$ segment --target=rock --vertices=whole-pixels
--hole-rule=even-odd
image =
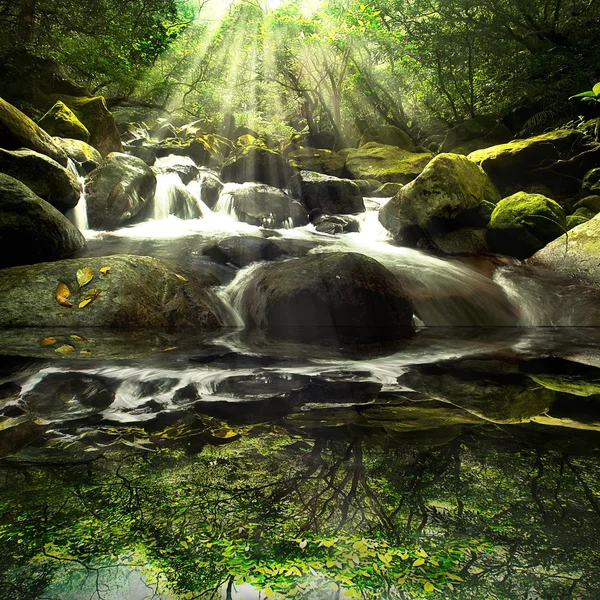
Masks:
[[[191,157],[198,165],[215,168],[220,168],[228,157],[233,146],[231,141],[225,137],[214,134],[204,134],[198,136],[187,144],[183,145],[182,150],[184,154]],[[160,157],[163,153],[159,152],[156,155]]]
[[[19,180],[40,197],[48,202],[63,213],[74,207],[78,202],[82,191],[78,180],[73,174],[58,163],[45,155],[29,150],[8,151],[0,149],[0,172]]]
[[[328,175],[339,177],[343,174],[346,158],[330,150],[313,148],[301,148],[290,152],[285,156],[291,166],[297,169],[322,173]]]
[[[412,327],[413,308],[410,300],[396,278],[378,262],[371,258],[357,253],[325,253],[277,263],[268,263],[257,270],[245,291],[240,304],[245,312],[245,321],[250,327],[269,330],[275,337],[309,339],[311,335],[326,336],[325,328],[331,328],[340,336],[348,335],[358,338],[362,335],[392,338],[400,336]]]
[[[382,187],[380,182],[375,180],[365,180],[355,179],[354,182],[359,188],[363,197],[368,197],[376,190]]]
[[[573,205],[573,210],[576,211],[582,208],[588,210],[594,214],[598,214],[600,211],[600,195],[591,195],[583,198]]]
[[[254,184],[236,185],[230,184],[222,191],[220,203],[225,200],[229,208],[229,212],[234,214],[240,221],[267,228],[297,227],[308,224],[308,216],[305,207],[278,188],[260,184]]]
[[[124,152],[141,160],[149,166],[153,166],[157,158],[157,147],[124,145]]]
[[[102,161],[102,155],[94,148],[85,142],[79,140],[66,138],[54,137],[53,140],[68,156],[73,162],[80,166],[85,174],[89,173],[98,166]]]
[[[566,229],[569,231],[575,227],[584,223],[590,220],[594,215],[594,213],[587,209],[582,207],[578,209],[573,213],[566,218]]]
[[[397,194],[404,186],[398,183],[385,183],[372,192],[371,191],[370,197],[379,198],[391,198]]]
[[[232,157],[225,162],[221,170],[221,178],[223,182],[230,182],[239,183],[252,182],[263,183],[270,186],[281,188],[285,188],[296,171],[285,160],[282,156],[270,150],[251,146],[243,149],[240,155]]]
[[[587,172],[585,175],[581,189],[581,197],[591,196],[600,194],[600,168],[595,168]]]
[[[68,221],[59,211],[36,195],[27,187],[19,181],[7,175],[0,174],[0,268],[60,259],[71,255],[85,246],[85,240],[77,228]]]
[[[508,142],[513,137],[509,129],[499,122],[493,116],[480,116],[468,120],[455,126],[448,132],[439,149],[440,153],[448,153],[450,152],[460,154],[467,153],[467,145],[474,145],[473,150],[490,147]],[[464,152],[458,152],[459,147],[464,149]]]
[[[139,213],[147,202],[153,197],[156,186],[156,177],[150,168],[140,159],[120,153],[111,153],[98,168],[91,172],[86,181],[87,210],[89,224],[91,228],[108,230],[116,228]]]
[[[122,152],[121,139],[114,118],[108,109],[104,98],[100,96],[96,97],[87,97],[63,96],[57,99],[62,100],[72,111],[88,130],[90,134],[89,143],[99,151],[104,157],[113,152]]]
[[[401,189],[399,193],[380,210],[379,219],[383,225],[397,240],[412,244],[418,244],[424,239],[430,240],[435,244],[448,234],[462,229],[485,228],[494,204],[500,200],[500,194],[483,170],[464,156],[452,154],[440,154],[433,159],[415,180]],[[462,250],[455,238],[452,245],[458,251],[469,252],[473,250],[472,242],[467,243]]]
[[[268,261],[277,259],[283,254],[281,249],[271,240],[254,236],[233,236],[224,239],[204,250],[203,254],[222,264],[232,264],[237,267],[241,268],[258,261]]]
[[[551,242],[527,260],[529,264],[549,269],[555,272],[596,285],[600,285],[600,215],[596,215],[588,221],[570,230],[567,238],[563,235]]]
[[[154,165],[154,172],[158,174],[166,174],[173,173],[177,174],[183,185],[187,185],[198,177],[200,170],[189,156],[175,158],[171,157],[162,160]]]
[[[566,216],[561,206],[554,201],[538,194],[528,194],[524,192],[519,192],[500,201],[492,213],[488,227],[488,243],[492,251],[522,259],[527,258],[564,233],[566,229]]]
[[[319,209],[326,214],[353,214],[365,211],[365,206],[359,187],[351,180],[339,178],[311,171],[301,171],[291,181],[290,188],[293,196],[299,199],[310,210]]]
[[[28,117],[12,105],[0,98],[0,143],[4,149],[15,150],[26,148],[45,155],[51,158],[63,166],[67,165],[68,159],[66,153],[55,144],[51,136],[42,129]]]
[[[370,142],[375,142],[379,144],[394,146],[398,147],[409,152],[415,152],[415,146],[410,136],[405,132],[399,128],[391,125],[369,126],[362,134],[359,146],[362,146]]]
[[[197,327],[202,331],[215,331],[227,322],[228,311],[204,280],[187,271],[180,272],[177,266],[149,257],[121,255],[103,257],[81,258],[0,270],[0,286],[4,289],[0,326],[5,327],[136,327]],[[72,308],[59,305],[54,293],[59,283],[65,284],[71,292]],[[95,274],[92,282],[80,289],[76,280],[76,271],[90,266]],[[83,309],[78,307],[93,288],[99,295]],[[102,267],[111,267],[107,275],[99,274]]]
[[[559,130],[522,140],[515,140],[507,143],[476,151],[468,155],[469,159],[480,165],[489,176],[504,196],[516,188],[521,189],[533,183],[544,183],[543,178],[540,182],[537,177],[532,175],[533,171],[547,163],[559,160],[567,157],[577,148],[583,144],[583,135],[575,130]]]
[[[177,138],[177,131],[174,126],[170,123],[166,122],[158,123],[156,126],[149,130],[149,134],[152,140],[159,142],[163,141],[170,138]]]
[[[211,210],[216,205],[224,186],[217,176],[209,172],[203,171],[201,177],[200,198]]]
[[[347,152],[346,169],[354,179],[372,179],[384,183],[390,182],[406,184],[415,179],[433,158],[433,154],[427,153],[412,153],[394,146],[384,145],[370,142],[357,149],[352,149]]]
[[[292,141],[295,144],[302,147],[319,148],[333,150],[335,145],[335,137],[333,134],[321,132],[323,133],[309,134],[311,133],[302,134],[295,136]]]
[[[309,216],[316,230],[321,233],[334,234],[360,232],[360,225],[359,221],[351,217],[348,217],[336,215],[324,215],[318,214],[313,217]]]
[[[87,143],[90,138],[90,134],[86,127],[82,124],[74,113],[62,102],[58,101],[40,120],[38,124],[48,133],[52,136],[80,140]]]

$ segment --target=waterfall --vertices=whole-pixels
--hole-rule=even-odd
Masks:
[[[87,231],[89,227],[87,212],[87,203],[85,189],[85,178],[79,174],[76,164],[69,157],[67,166],[67,170],[71,172],[77,179],[80,185],[81,193],[78,201],[76,205],[66,216],[81,231]]]

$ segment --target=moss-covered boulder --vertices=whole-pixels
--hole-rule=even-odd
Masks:
[[[341,334],[361,335],[361,328],[367,328],[366,334],[393,338],[402,334],[412,327],[413,310],[411,301],[394,275],[372,258],[356,253],[325,253],[263,266],[255,273],[240,304],[245,312],[244,319],[251,327],[267,329],[280,337],[301,337],[324,327],[333,328]]]
[[[0,174],[0,268],[56,260],[70,256],[85,246],[85,240],[77,228],[50,204],[36,195],[24,184],[8,175]]]
[[[297,198],[310,210],[318,209],[325,214],[353,214],[365,211],[365,206],[359,187],[351,180],[339,178],[311,171],[300,171],[291,181],[290,188],[293,196]]]
[[[448,132],[439,149],[440,152],[445,153],[469,154],[469,146],[472,151],[508,142],[512,138],[512,134],[504,125],[500,123],[492,116],[480,116],[468,120],[455,126]]]
[[[100,153],[90,145],[83,141],[75,139],[63,138],[54,136],[53,140],[57,146],[59,146],[78,167],[80,171],[87,174],[95,168],[99,166],[103,159]]]
[[[550,242],[563,234],[566,228],[566,216],[561,206],[553,200],[541,195],[519,192],[500,201],[492,213],[488,227],[488,241],[491,251],[523,259],[531,256]]]
[[[120,135],[117,129],[115,119],[108,109],[104,98],[100,96],[96,97],[85,97],[63,96],[56,99],[62,101],[77,117],[90,133],[89,143],[100,152],[102,156],[106,156],[112,152],[121,152],[122,148]]]
[[[73,112],[62,102],[58,100],[54,105],[40,120],[38,124],[47,132],[52,136],[80,140],[87,143],[90,138],[90,133]]]
[[[386,183],[380,186],[369,194],[370,197],[379,198],[391,198],[397,194],[404,187],[403,184],[395,183]]]
[[[66,153],[54,143],[52,137],[23,113],[0,97],[0,144],[2,148],[9,150],[15,150],[26,148],[48,156],[60,164],[66,167],[68,160]]]
[[[68,328],[81,327],[197,327],[203,331],[214,331],[226,322],[227,310],[205,281],[177,267],[154,258],[139,256],[117,255],[113,256],[72,259],[0,270],[0,285],[4,291],[0,316],[0,327],[31,326]],[[67,298],[72,307],[59,304],[56,298],[56,290],[59,283],[66,285],[72,294]],[[89,283],[80,289],[77,280],[77,271],[89,267],[93,270],[94,277]],[[110,271],[104,276],[99,270],[110,266]],[[94,299],[81,308],[81,303],[90,298]]]
[[[99,167],[90,173],[86,181],[86,187],[88,222],[92,229],[115,229],[138,214],[153,196],[156,188],[156,178],[152,170],[141,160],[135,157],[120,153],[111,153]]]
[[[296,169],[289,165],[281,155],[268,149],[250,146],[241,149],[240,153],[229,158],[224,164],[221,170],[221,179],[225,182],[243,183],[248,182],[262,183],[273,187],[284,188],[288,185],[292,176],[296,173]]]
[[[415,146],[410,136],[405,132],[399,128],[391,125],[382,125],[378,126],[372,126],[365,129],[361,136],[360,145],[362,146],[370,142],[398,147],[404,150],[411,152],[415,152]]]
[[[574,212],[582,208],[584,208],[594,214],[598,214],[600,211],[600,195],[591,195],[585,197],[578,201],[573,205],[573,210]]]
[[[278,188],[261,184],[240,184],[238,185],[229,185],[221,192],[221,201],[224,209],[233,214],[241,221],[254,225],[271,228],[294,227],[305,225],[309,222],[306,207]]]
[[[228,157],[233,147],[232,141],[222,136],[215,134],[202,134],[197,136],[190,142],[183,143],[188,149],[184,154],[192,158],[197,165],[215,168],[220,168]],[[159,151],[156,156],[161,157],[163,154]],[[238,151],[243,152],[242,147]]]
[[[511,193],[516,189],[525,189],[531,184],[544,183],[542,174],[534,174],[535,170],[545,164],[568,157],[574,150],[584,144],[583,134],[577,130],[559,130],[522,140],[514,140],[505,144],[497,145],[470,153],[468,158],[480,165],[489,176],[503,195]]]
[[[337,177],[342,176],[346,160],[342,155],[327,149],[307,148],[298,148],[300,149],[290,151],[286,157],[291,166],[297,169],[310,171],[314,171],[320,173]]]
[[[578,209],[570,215],[567,216],[566,223],[566,229],[569,231],[575,227],[584,223],[590,220],[595,214],[588,209],[583,207]]]
[[[427,153],[413,153],[394,146],[379,144],[375,142],[370,142],[356,149],[347,150],[346,169],[354,179],[376,180],[382,183],[391,182],[405,184],[415,179],[433,158],[433,154]]]
[[[434,244],[450,233],[467,228],[485,228],[494,205],[500,200],[500,194],[485,172],[474,163],[465,157],[453,154],[440,154],[433,159],[415,180],[402,188],[399,193],[380,210],[379,217],[380,221],[397,240],[418,245],[424,237],[431,240]],[[474,250],[470,244],[461,251],[469,252]]]
[[[584,178],[580,194],[582,198],[589,196],[596,195],[600,194],[600,168],[594,168],[587,173]]]
[[[41,198],[47,201],[60,211],[64,213],[75,206],[79,200],[82,190],[77,177],[58,163],[45,155],[29,150],[8,151],[0,149],[0,172],[15,178],[22,182]]]

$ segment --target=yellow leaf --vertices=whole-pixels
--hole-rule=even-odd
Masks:
[[[188,545],[186,541],[181,541],[180,544],[184,549],[188,549]]]
[[[267,587],[264,591],[264,593],[265,597],[270,598],[274,598],[274,591],[269,587]]]
[[[78,304],[79,308],[82,309],[84,308],[92,302],[100,295],[100,291],[93,289],[95,290],[90,290],[90,292],[83,301]]]
[[[425,562],[425,560],[421,558],[420,559],[416,559],[413,563],[412,567],[417,567],[423,565]]]
[[[435,589],[434,585],[432,583],[428,582],[427,581],[424,585],[424,591],[428,593],[430,593],[434,591]]]
[[[40,346],[43,347],[51,346],[55,344],[58,338],[51,336],[45,338],[40,341]]]
[[[409,554],[407,553],[403,553],[405,554],[401,554],[400,556],[402,560],[407,560],[409,558]]]
[[[100,268],[100,273],[105,276],[111,271],[111,267],[109,266],[104,267]]]
[[[71,294],[69,289],[64,283],[59,283],[56,289],[55,296],[58,303],[63,306],[71,308],[73,304],[67,300]]]
[[[176,273],[175,272],[175,276],[182,281],[187,282],[188,280],[184,277]]]
[[[447,577],[455,581],[462,582],[465,580],[459,576],[452,573],[447,573]]]
[[[74,347],[70,345],[65,344],[55,349],[55,352],[61,354],[68,354],[74,352]]]
[[[213,437],[215,437],[221,439],[227,439],[233,437],[234,437],[238,434],[236,432],[228,428],[222,428],[224,429],[217,430],[212,432]]]
[[[323,540],[322,544],[323,546],[328,548],[333,546],[335,543],[335,539],[331,540]]]
[[[87,298],[78,304],[79,308],[82,309],[93,301],[93,298]]]
[[[82,269],[77,270],[76,277],[80,288],[88,284],[94,277],[94,273],[92,267],[89,266]]]
[[[85,355],[90,355],[93,353],[89,350],[85,350],[85,349],[80,351],[80,354]]]
[[[70,336],[70,338],[78,343],[83,344],[87,343],[87,340],[81,336],[74,334]]]
[[[336,562],[332,560],[328,560],[326,563],[326,567],[329,568],[333,568],[331,567],[335,566]]]
[[[418,549],[416,553],[417,555],[423,558],[427,558],[428,556],[428,554],[422,549]]]

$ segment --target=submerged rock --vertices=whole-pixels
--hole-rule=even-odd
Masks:
[[[228,159],[224,164],[221,170],[221,178],[223,182],[241,183],[250,182],[256,182],[279,188],[285,188],[296,170],[289,165],[281,155],[271,150],[254,146],[249,146],[242,149],[241,153]]]
[[[439,150],[443,153],[453,152],[459,154],[469,154],[466,150],[470,147],[472,151],[508,142],[512,137],[510,130],[497,121],[495,117],[485,115],[470,119],[453,127],[447,134],[442,143]]]
[[[15,150],[26,148],[48,156],[63,166],[67,165],[67,154],[55,144],[51,136],[28,117],[12,105],[0,98],[0,143],[3,148],[9,150]]]
[[[7,267],[61,259],[73,254],[85,246],[85,240],[77,228],[49,203],[40,198],[21,182],[7,175],[0,174],[0,267]]]
[[[237,267],[243,267],[255,262],[267,260],[274,260],[280,257],[283,253],[281,249],[271,240],[254,236],[232,236],[220,241],[216,244],[204,250],[205,255],[222,264],[232,264]]]
[[[90,133],[73,112],[62,102],[58,100],[54,105],[40,120],[38,124],[41,127],[52,136],[79,140],[88,143],[90,138]]]
[[[398,337],[412,327],[413,311],[412,303],[395,277],[384,267],[372,258],[356,253],[330,253],[314,255],[294,260],[264,265],[254,273],[241,300],[241,309],[246,312],[245,320],[251,327],[267,329],[278,337],[302,339],[321,328],[330,327],[340,335],[358,336],[362,334],[387,338]]]
[[[307,148],[299,148],[288,153],[286,157],[292,167],[302,170],[315,172],[338,177],[342,176],[346,160],[343,156],[335,152],[326,149],[306,147]]]
[[[522,259],[527,258],[564,233],[566,229],[566,216],[561,206],[553,200],[538,194],[528,194],[524,192],[519,192],[499,202],[491,215],[488,230],[488,242],[492,251]]]
[[[365,206],[359,187],[351,180],[339,178],[311,171],[301,171],[291,181],[291,192],[297,198],[310,210],[318,209],[325,214],[353,214],[365,211]]]
[[[197,327],[202,332],[217,330],[224,324],[229,312],[203,279],[187,272],[183,275],[176,271],[177,267],[154,258],[139,256],[115,255],[115,256],[75,259],[0,270],[0,287],[7,292],[3,295],[3,309],[0,315],[0,327],[22,326],[57,327]],[[80,289],[76,279],[77,271],[90,267],[95,275],[91,282]],[[55,295],[58,283],[66,285],[72,294],[67,298],[72,307],[59,304]],[[99,270],[110,266],[110,271],[104,276]],[[80,304],[91,298],[90,303]]]
[[[78,180],[73,174],[51,158],[31,150],[25,150],[9,151],[0,149],[0,172],[19,180],[32,190],[37,195],[51,204],[63,213],[74,207],[78,203],[81,193],[81,188]]]
[[[135,157],[119,153],[111,153],[99,167],[90,173],[86,182],[87,208],[89,224],[91,228],[102,229],[115,229],[139,213],[147,202],[153,197],[156,187],[156,178],[152,170],[141,160]]]

